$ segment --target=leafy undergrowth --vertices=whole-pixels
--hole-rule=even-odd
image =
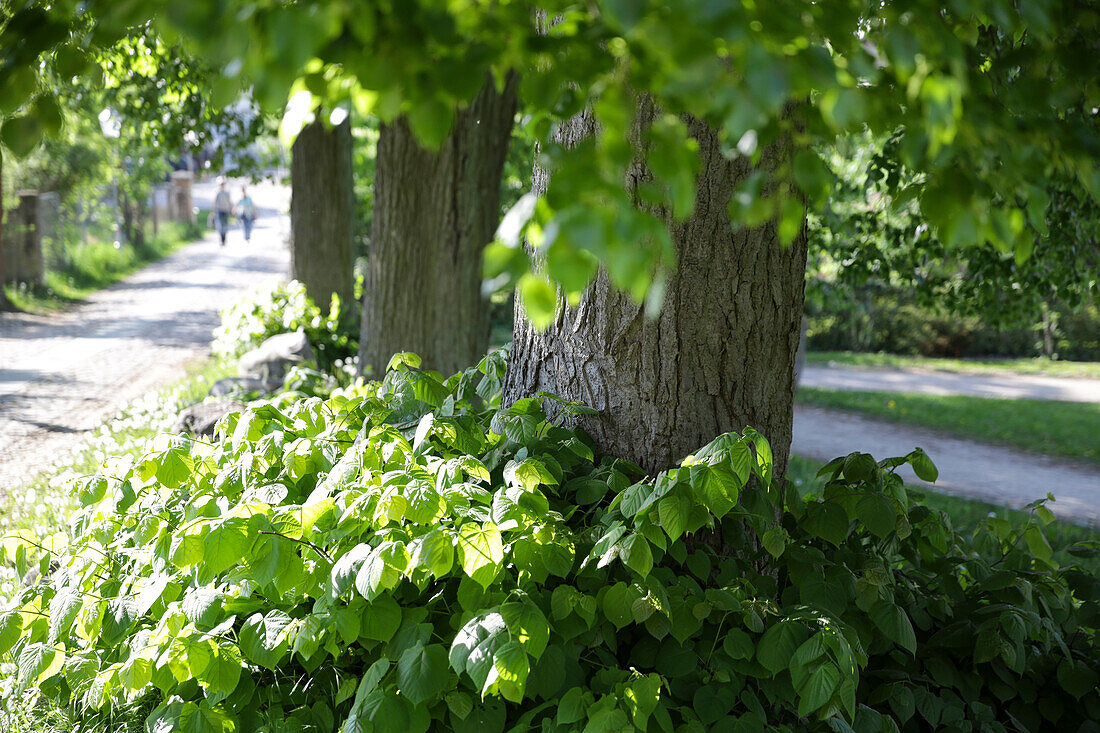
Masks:
[[[93,292],[109,286],[148,264],[167,256],[184,245],[201,237],[203,231],[200,227],[168,222],[162,226],[158,236],[152,237],[141,247],[126,245],[116,248],[112,242],[97,241],[69,247],[66,251],[67,262],[62,268],[46,270],[44,287],[31,287],[13,284],[5,286],[5,291],[14,307],[23,311],[41,314],[57,310],[81,301]]]
[[[1100,462],[1100,404],[1016,399],[998,399],[956,395],[933,395],[887,392],[862,392],[800,388],[796,399],[798,403],[824,407],[854,410],[888,420],[942,430],[968,438],[1006,445],[1043,454]]]
[[[313,350],[318,366],[325,371],[339,370],[351,364],[358,351],[359,315],[356,302],[342,306],[337,295],[333,294],[328,313],[324,314],[307,294],[303,283],[293,280],[285,284],[278,284],[269,290],[262,290],[249,294],[223,312],[221,325],[214,331],[213,353],[222,358],[235,358],[258,346],[266,339],[277,334],[300,331],[305,334]]]
[[[1100,379],[1100,363],[1075,361],[1053,360],[1041,357],[1031,358],[960,359],[911,356],[894,354],[841,351],[809,352],[808,359],[810,364],[927,369],[965,374],[992,375],[1037,374],[1050,376]]]
[[[4,554],[21,568],[39,567],[45,580],[21,591],[0,615],[0,651],[18,661],[20,683],[69,708],[88,729],[109,729],[138,706],[152,731],[496,731],[957,730],[1095,730],[1100,708],[1097,632],[1100,580],[1076,568],[1058,566],[1042,530],[1050,514],[1041,503],[1023,526],[988,517],[972,536],[956,533],[944,515],[912,501],[893,469],[905,462],[926,478],[936,470],[922,452],[879,462],[862,453],[827,465],[821,497],[804,498],[771,477],[771,449],[757,432],[720,436],[676,468],[649,479],[628,462],[594,455],[586,436],[546,420],[536,399],[498,408],[503,357],[493,354],[476,369],[443,380],[406,355],[396,358],[384,381],[335,390],[326,398],[287,394],[224,419],[224,439],[212,443],[165,435],[143,456],[80,482],[73,543],[50,553],[17,536],[3,541]]]
[[[927,489],[919,490],[909,489],[910,496],[916,498],[928,508],[944,512],[949,518],[956,531],[967,534],[977,531],[990,516],[1008,522],[1014,526],[1024,525],[1034,517],[1034,510],[1022,510],[1005,507],[978,500]],[[1100,528],[1083,526],[1062,520],[1056,520],[1044,527],[1044,534],[1053,551],[1055,560],[1063,564],[1079,563],[1090,572],[1100,576],[1100,557],[1072,556],[1069,551],[1083,543],[1100,541]],[[803,495],[819,494],[826,480],[816,474],[821,468],[820,462],[796,456],[791,457],[788,477]]]

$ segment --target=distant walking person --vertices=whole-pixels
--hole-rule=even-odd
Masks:
[[[250,241],[251,234],[256,215],[256,210],[253,202],[247,190],[247,186],[241,186],[241,197],[236,206],[236,216],[241,221],[244,237],[246,242]]]
[[[229,193],[226,187],[224,178],[218,178],[218,190],[214,199],[212,215],[220,238],[220,245],[225,247],[229,224],[229,221],[233,208]]]

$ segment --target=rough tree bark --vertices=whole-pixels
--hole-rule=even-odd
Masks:
[[[4,206],[3,201],[3,149],[0,147],[0,310],[4,310],[8,308],[8,302],[4,286],[6,282],[6,277],[4,269],[4,259],[5,253],[3,237]]]
[[[602,272],[575,308],[563,309],[546,333],[536,332],[517,312],[512,353],[505,385],[506,403],[544,389],[599,409],[598,416],[563,417],[587,431],[603,453],[630,459],[652,473],[671,466],[719,434],[753,426],[772,442],[776,475],[786,474],[793,418],[794,368],[803,304],[806,245],[805,228],[790,247],[780,246],[774,222],[752,230],[733,229],[727,212],[731,192],[753,170],[743,157],[731,162],[722,155],[715,131],[693,120],[690,133],[698,140],[702,165],[693,215],[683,223],[668,222],[678,258],[676,271],[669,280],[662,312],[652,321],[629,296],[616,291]],[[581,115],[562,131],[562,141],[569,144],[592,132],[592,119]],[[780,145],[766,151],[761,166],[772,166],[786,151]],[[536,186],[546,184],[544,175],[536,175]]]
[[[452,131],[437,153],[421,147],[404,118],[382,127],[377,149],[370,251],[365,281],[359,358],[361,368],[379,375],[395,352],[412,351],[422,356],[424,367],[449,374],[477,363],[487,350],[489,334],[489,303],[481,294],[481,251],[491,241],[499,221],[501,178],[517,106],[517,78],[510,74],[501,90],[489,79],[468,107],[457,112]]]
[[[355,207],[352,164],[352,138],[350,120],[346,119],[339,125],[329,126],[319,119],[301,129],[292,147],[291,176],[292,191],[291,206],[292,238],[290,276],[304,284],[308,295],[323,310],[327,310],[333,292],[338,295],[343,305],[353,301],[353,275]]]

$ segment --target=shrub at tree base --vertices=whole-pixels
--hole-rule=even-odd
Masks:
[[[355,355],[358,349],[359,324],[357,303],[342,305],[338,297],[334,295],[327,314],[323,314],[318,306],[308,296],[304,285],[296,280],[281,284],[269,291],[254,293],[224,311],[221,324],[214,332],[213,352],[219,357],[237,357],[258,346],[266,339],[277,334],[303,331],[315,353],[319,367],[329,372],[340,362],[345,362]]]
[[[533,399],[498,408],[503,355],[493,354],[477,368],[444,380],[407,355],[397,356],[384,380],[312,398],[262,404],[224,419],[224,439],[213,445],[171,436],[138,461],[79,484],[83,508],[74,515],[75,538],[65,550],[46,554],[14,537],[3,542],[8,558],[47,570],[42,584],[25,589],[0,615],[0,650],[16,658],[22,681],[92,721],[144,704],[150,731],[496,731],[959,730],[1096,730],[1100,709],[1096,631],[1100,582],[1079,570],[1056,567],[1041,528],[1045,507],[1023,528],[992,518],[970,538],[955,534],[944,515],[911,503],[894,469],[906,462],[924,477],[936,471],[922,451],[880,462],[859,453],[829,464],[823,497],[804,500],[771,474],[770,447],[757,432],[721,436],[673,469],[650,479],[622,460],[595,458],[585,436],[556,426]]]

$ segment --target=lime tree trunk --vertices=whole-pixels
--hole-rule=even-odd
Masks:
[[[424,367],[449,374],[477,363],[487,350],[490,326],[488,301],[481,293],[481,251],[492,239],[500,218],[501,179],[516,109],[516,79],[510,76],[501,90],[489,80],[468,107],[458,110],[452,131],[437,152],[421,147],[404,117],[382,126],[377,148],[370,247],[365,281],[359,358],[361,371],[379,376],[394,353],[407,350],[421,355]]]
[[[354,229],[356,220],[352,165],[353,145],[350,123],[346,118],[340,125],[329,126],[319,119],[301,129],[292,147],[291,176],[291,223],[292,235],[290,276],[304,284],[308,295],[322,310],[326,310],[333,294],[337,294],[343,304],[351,303],[353,296]]]
[[[799,342],[806,258],[805,230],[787,248],[779,244],[774,222],[748,231],[732,227],[727,211],[733,189],[753,170],[744,158],[732,161],[723,156],[715,133],[697,121],[690,128],[699,145],[702,164],[694,214],[684,223],[668,222],[679,260],[668,285],[662,311],[656,319],[647,318],[641,306],[613,288],[602,273],[574,308],[565,308],[547,331],[539,333],[517,312],[512,353],[505,385],[505,402],[547,390],[597,409],[598,416],[562,417],[587,431],[601,452],[634,461],[651,473],[671,466],[719,434],[753,426],[772,442],[777,476],[786,471],[792,430],[795,355]],[[561,139],[567,144],[590,132],[580,117],[564,129]],[[766,152],[761,166],[773,166],[786,151],[776,147]],[[545,184],[545,176],[536,175],[536,186]]]

